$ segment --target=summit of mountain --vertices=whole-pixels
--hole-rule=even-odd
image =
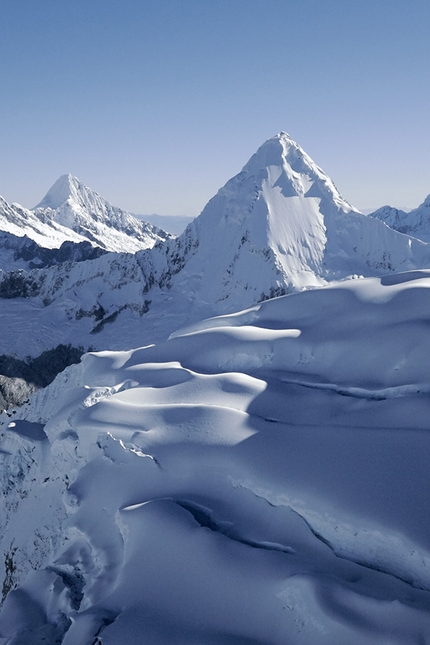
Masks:
[[[153,252],[138,254],[145,259],[145,265],[153,264],[152,282],[185,288],[186,284],[192,284],[195,300],[212,303],[219,312],[250,306],[259,300],[297,290],[321,286],[330,281],[354,275],[370,276],[380,273],[426,266],[430,265],[430,248],[416,240],[411,242],[379,221],[364,215],[344,200],[332,181],[288,134],[282,132],[263,144],[238,174],[227,182],[208,203],[201,213],[176,240],[168,241],[163,249],[156,247]]]
[[[96,192],[87,187],[78,179],[70,174],[65,174],[58,179],[39,203],[33,210],[36,216],[44,222],[54,222],[68,228],[108,251],[121,252],[135,252],[139,250],[150,248],[158,242],[171,238],[170,234],[151,224],[138,219],[128,212],[120,208],[113,206]]]
[[[0,196],[0,270],[5,271],[25,270],[45,267],[67,261],[74,262],[97,257],[106,252],[122,252],[131,253],[154,246],[158,242],[173,238],[171,234],[154,225],[140,220],[123,210],[115,207],[88,188],[71,174],[61,176],[38,205],[32,210],[23,207],[16,203],[10,204]]]

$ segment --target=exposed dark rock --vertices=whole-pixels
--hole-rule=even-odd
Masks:
[[[56,376],[68,366],[79,363],[81,357],[85,351],[83,347],[74,347],[70,345],[59,345],[55,348],[44,352],[36,358],[29,358],[24,361],[11,356],[4,355],[0,356],[0,411],[16,405],[22,405],[27,399],[29,395],[38,389],[45,387],[54,380]]]
[[[68,262],[78,262],[95,259],[108,252],[98,246],[94,246],[88,241],[79,242],[66,241],[58,248],[47,248],[39,246],[36,242],[26,236],[21,237],[2,231],[0,234],[0,249],[13,250],[13,257],[15,261],[23,260],[28,264],[28,269],[39,268],[44,268]]]
[[[15,298],[25,298],[38,296],[40,286],[35,279],[26,276],[26,274],[21,270],[5,273],[2,281],[0,283],[0,298],[10,299]]]

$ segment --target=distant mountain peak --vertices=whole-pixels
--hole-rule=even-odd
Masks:
[[[425,199],[423,203],[416,208],[407,212],[388,206],[384,206],[370,214],[371,217],[378,219],[384,222],[390,227],[402,233],[416,237],[427,243],[430,243],[430,194]]]
[[[76,177],[69,173],[59,177],[39,204],[33,209],[33,213],[44,222],[54,222],[75,232],[92,243],[110,251],[125,252],[135,252],[139,250],[152,247],[158,241],[168,239],[171,235],[152,225],[137,219],[128,212],[116,207],[85,185]]]
[[[54,210],[60,207],[71,197],[76,198],[80,192],[87,190],[87,191],[91,190],[86,187],[74,176],[69,173],[60,176],[35,208],[50,208]]]

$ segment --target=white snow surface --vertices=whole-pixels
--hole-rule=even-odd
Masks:
[[[0,456],[4,463],[2,474],[1,576],[5,598],[0,614],[0,644],[41,643],[71,645],[211,644],[317,645],[416,645],[429,642],[430,626],[429,418],[430,408],[430,269],[344,282],[267,301],[238,313],[216,317],[176,332],[169,340],[135,350],[86,354],[80,365],[67,368],[49,387],[33,395],[25,407],[2,414]]]
[[[32,211],[23,207],[18,204],[9,204],[0,196],[0,230],[14,235],[18,237],[26,236],[33,240],[39,245],[46,248],[59,248],[64,241],[81,242],[87,238],[56,222],[45,221],[39,217]]]

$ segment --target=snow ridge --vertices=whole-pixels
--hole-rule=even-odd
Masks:
[[[33,211],[42,221],[56,222],[86,237],[106,250],[120,252],[134,252],[138,250],[152,247],[155,243],[173,236],[150,224],[139,220],[129,213],[112,205],[98,194],[87,187],[75,177],[68,174],[60,177]]]
[[[173,236],[150,224],[142,221],[121,209],[115,207],[70,175],[64,175],[54,185],[37,207],[31,211],[17,204],[9,204],[0,196],[0,231],[3,235],[0,241],[2,252],[0,267],[3,271],[32,268],[23,255],[23,246],[31,247],[30,255],[35,257],[45,255],[43,249],[59,249],[64,243],[89,244],[104,251],[136,253],[138,250],[151,248],[157,243],[171,238]],[[34,245],[41,247],[39,252]],[[43,265],[43,261],[38,264]]]
[[[430,195],[428,195],[422,204],[415,209],[408,212],[388,206],[383,207],[370,214],[371,217],[378,219],[384,222],[392,228],[402,233],[416,237],[425,242],[430,243]]]

